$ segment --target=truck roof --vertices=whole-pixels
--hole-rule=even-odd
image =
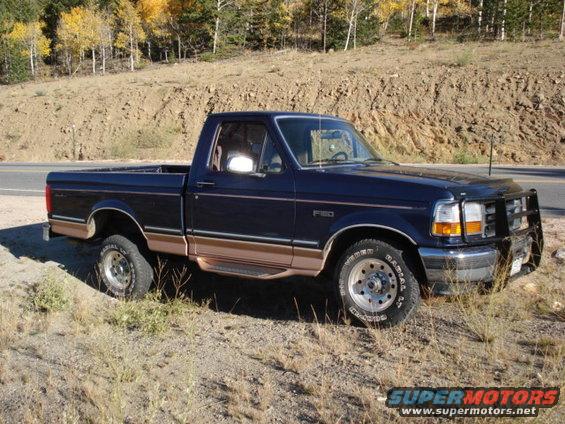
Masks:
[[[282,116],[304,117],[308,117],[338,119],[342,120],[342,118],[332,115],[309,113],[300,112],[280,111],[237,111],[233,112],[226,112],[212,113],[208,116],[215,117],[235,117],[233,118],[242,117],[250,117],[248,116],[265,117],[274,118]]]

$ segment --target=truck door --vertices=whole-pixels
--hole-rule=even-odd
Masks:
[[[260,264],[290,266],[292,259],[292,243],[295,221],[295,206],[294,177],[292,171],[284,162],[266,121],[258,119],[226,119],[219,122],[208,160],[207,166],[203,167],[190,188],[194,194],[192,223],[196,254],[205,257],[250,262]],[[244,174],[228,170],[228,162],[235,156],[251,159],[253,171]]]

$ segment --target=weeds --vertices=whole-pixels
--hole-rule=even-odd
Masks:
[[[0,353],[6,349],[11,345],[15,338],[17,333],[18,321],[18,315],[16,311],[8,305],[8,301],[1,300],[0,307]]]
[[[453,157],[452,162],[458,164],[475,164],[479,163],[479,157],[476,155],[472,154],[465,150],[459,150],[454,153]]]
[[[560,339],[547,336],[543,336],[532,340],[527,340],[522,343],[525,345],[530,346],[535,354],[546,357],[552,357],[559,358],[563,357],[565,345],[564,341]]]
[[[274,388],[270,379],[264,377],[255,390],[243,375],[238,380],[226,379],[224,383],[227,397],[226,402],[227,413],[232,417],[241,421],[247,419],[253,422],[265,422],[267,414],[272,402]]]
[[[120,302],[113,311],[110,317],[110,323],[117,326],[131,330],[137,329],[149,334],[158,334],[163,333],[170,329],[173,320],[194,307],[193,303],[183,298],[178,298],[166,301],[161,294],[157,292],[149,293],[144,299]]]
[[[52,276],[48,276],[46,279],[35,286],[31,294],[31,303],[34,310],[48,313],[61,311],[67,308],[70,303],[70,298],[66,288],[59,280]]]
[[[466,50],[463,52],[458,54],[455,59],[454,64],[456,66],[460,67],[464,67],[470,64],[474,61],[474,54],[472,50]]]

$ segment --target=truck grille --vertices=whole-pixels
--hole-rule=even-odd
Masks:
[[[522,214],[528,210],[528,197],[520,197],[505,201],[506,213],[508,221],[508,225],[510,233],[517,231],[522,228],[523,225],[527,225],[527,217]],[[487,238],[496,236],[496,206],[495,202],[485,203],[485,227],[484,236]]]

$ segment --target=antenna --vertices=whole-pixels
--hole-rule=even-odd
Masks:
[[[492,133],[490,136],[490,147],[489,164],[488,173],[489,177],[491,176],[492,168],[493,150],[494,139],[494,135]]]
[[[319,155],[318,160],[319,168],[323,167],[321,163],[322,159],[322,121],[321,123],[322,119],[321,113],[318,113],[319,117],[319,141],[318,139],[319,147]]]

